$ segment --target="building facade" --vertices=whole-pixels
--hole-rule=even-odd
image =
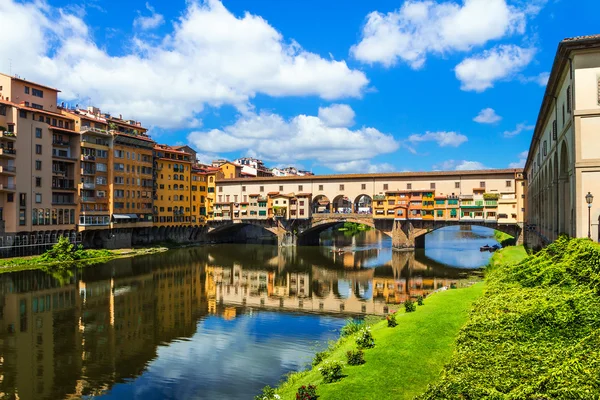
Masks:
[[[587,237],[589,233],[593,240],[598,241],[600,214],[600,142],[597,137],[600,126],[600,35],[564,39],[559,45],[536,124],[525,168],[528,185],[527,189],[528,207],[527,223],[531,238],[537,245],[544,245],[563,233],[576,237]],[[585,198],[588,192],[596,198],[589,208]]]
[[[192,194],[190,188],[192,183],[192,156],[187,152],[165,145],[156,145],[154,149],[155,161],[154,165],[155,169],[154,220],[154,226],[189,226],[192,222]]]

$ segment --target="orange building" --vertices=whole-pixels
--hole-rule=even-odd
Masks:
[[[154,212],[154,226],[189,226],[192,222],[192,196],[190,188],[191,187],[192,165],[192,156],[187,152],[165,145],[156,145],[154,149],[155,163],[154,161],[155,173]]]

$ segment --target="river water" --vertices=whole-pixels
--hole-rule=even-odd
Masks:
[[[390,239],[374,230],[353,235],[327,231],[322,237],[321,246],[292,249],[255,245],[219,245],[175,250],[156,255],[119,260],[55,276],[37,270],[0,274],[0,391],[3,399],[60,399],[73,398],[96,399],[251,399],[265,385],[275,385],[286,373],[307,367],[314,353],[336,337],[346,318],[385,313],[396,308],[409,296],[425,295],[439,288],[461,286],[469,277],[469,270],[486,264],[491,254],[479,252],[479,246],[496,244],[492,230],[477,227],[467,230],[451,227],[428,234],[425,251],[403,253],[392,252]]]

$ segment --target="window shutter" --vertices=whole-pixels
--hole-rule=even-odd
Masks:
[[[555,120],[554,119],[552,127],[553,133],[552,138],[553,136],[553,140],[557,140],[557,121]]]
[[[572,108],[571,95],[571,87],[570,85],[567,89],[567,112],[570,113],[571,113]]]

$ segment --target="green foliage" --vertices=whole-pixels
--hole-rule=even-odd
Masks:
[[[408,313],[416,311],[416,305],[411,299],[407,299],[404,303],[405,311]]]
[[[440,382],[430,387],[420,399],[457,398],[474,399],[479,398],[512,399],[600,399],[600,287],[600,246],[586,239],[570,239],[563,236],[540,252],[517,263],[497,265],[489,270],[487,278],[487,291],[474,307],[469,320],[457,339],[457,349]]]
[[[315,400],[319,397],[316,393],[317,387],[314,385],[307,385],[309,386],[302,385],[304,386],[299,387],[296,394],[296,400]]]
[[[347,361],[348,365],[360,365],[365,363],[364,356],[364,351],[360,349],[356,350],[348,350],[346,354],[347,357]]]
[[[262,389],[262,393],[258,395],[254,396],[254,400],[270,400],[281,399],[281,397],[277,394],[276,393],[275,389],[267,385]]]
[[[496,230],[494,232],[494,236],[497,242],[498,241],[502,246],[503,247],[514,246],[516,243],[516,239],[512,236],[500,231]]]
[[[362,349],[363,348],[372,348],[375,346],[375,342],[373,336],[369,327],[366,327],[362,329],[357,333],[355,338],[357,346]]]
[[[388,327],[396,327],[397,325],[396,317],[396,313],[390,313],[386,318]]]
[[[417,298],[417,304],[420,306],[424,305],[424,299],[422,295],[418,295]]]
[[[349,318],[346,323],[341,329],[341,336],[349,336],[354,334],[363,329],[365,325],[363,321]]]
[[[313,360],[312,361],[312,366],[316,366],[320,364],[329,354],[329,352],[327,351],[322,351],[316,353]]]
[[[342,372],[343,367],[343,363],[339,361],[332,360],[323,362],[318,370],[319,370],[322,376],[325,383],[331,383],[341,379],[343,377]]]
[[[74,245],[70,243],[69,239],[64,236],[60,236],[56,244],[54,244],[52,248],[48,250],[42,255],[40,257],[41,262],[69,262],[77,260],[74,250]]]

